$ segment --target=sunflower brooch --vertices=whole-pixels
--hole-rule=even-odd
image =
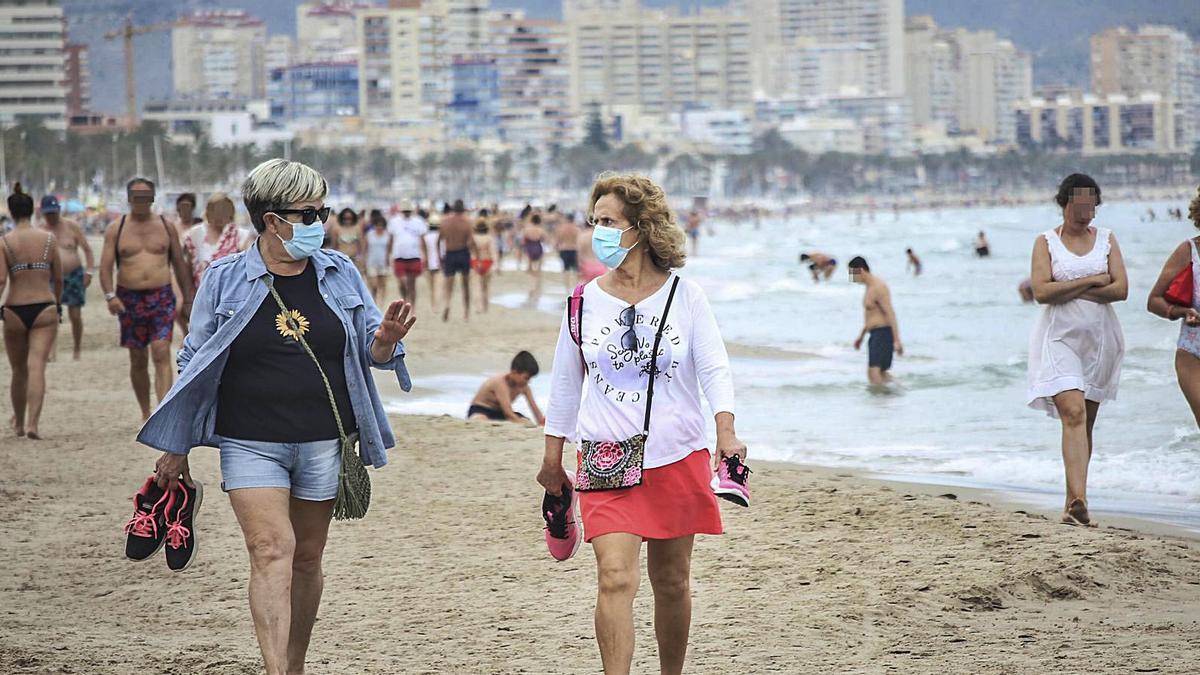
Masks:
[[[295,339],[307,333],[310,325],[308,319],[303,316],[298,310],[293,309],[288,312],[280,312],[276,317],[276,328],[283,337]]]

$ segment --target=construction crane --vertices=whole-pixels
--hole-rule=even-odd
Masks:
[[[155,31],[168,30],[176,26],[176,21],[161,22],[142,26],[134,26],[131,12],[126,18],[124,26],[120,29],[106,33],[104,37],[109,40],[124,39],[124,56],[126,71],[126,90],[128,122],[132,125],[137,123],[138,118],[134,66],[135,62],[133,37]]]

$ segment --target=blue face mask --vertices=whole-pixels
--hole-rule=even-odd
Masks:
[[[637,244],[628,248],[623,248],[620,244],[623,233],[634,228],[628,228],[621,230],[611,227],[597,225],[594,229],[592,240],[592,249],[598,260],[609,269],[615,269],[620,266],[628,254]]]
[[[276,235],[283,244],[288,255],[298,261],[309,257],[320,248],[324,240],[325,232],[323,223],[315,222],[309,226],[301,223],[291,223],[293,232],[291,240],[284,240],[277,233]]]

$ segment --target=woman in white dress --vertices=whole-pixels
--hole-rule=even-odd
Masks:
[[[1128,281],[1118,242],[1108,229],[1091,226],[1096,207],[1101,203],[1100,190],[1094,179],[1082,174],[1071,174],[1061,182],[1056,199],[1063,211],[1063,224],[1038,236],[1032,255],[1031,280],[1035,301],[1045,306],[1031,336],[1028,365],[1027,405],[1062,420],[1062,450],[1066,480],[1066,498],[1062,522],[1070,524],[1091,525],[1086,493],[1087,473],[1093,447],[1093,429],[1101,402],[1116,399],[1124,348],[1123,333],[1111,303],[1127,299]]]

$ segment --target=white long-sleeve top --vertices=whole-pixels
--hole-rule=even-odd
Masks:
[[[595,280],[585,286],[582,319],[582,353],[587,362],[586,374],[580,352],[569,332],[565,311],[554,358],[550,401],[546,417],[545,435],[571,440],[618,441],[642,432],[650,367],[650,356],[658,326],[675,274],[671,275],[659,290],[636,306],[636,350],[622,349],[622,335],[629,329],[619,318],[629,304],[603,291]],[[713,413],[734,412],[734,394],[727,352],[708,300],[697,284],[681,278],[665,326],[659,352],[649,437],[645,452],[645,468],[661,467],[683,459],[696,450],[709,447],[699,389],[703,389]]]

